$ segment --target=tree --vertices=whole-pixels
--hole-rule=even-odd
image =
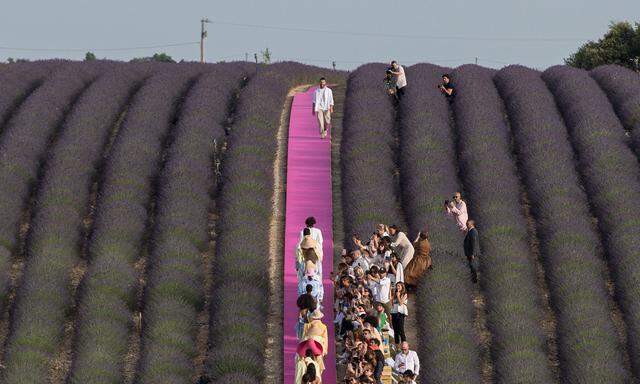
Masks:
[[[96,58],[95,54],[91,52],[87,52],[85,55],[85,61],[92,61],[96,60]]]
[[[149,57],[145,57],[135,58],[130,61],[132,62],[136,62],[155,61],[162,62],[175,63],[171,56],[165,53],[155,53],[153,56]]]
[[[632,24],[628,22],[610,23],[609,31],[604,36],[596,42],[590,41],[581,46],[576,53],[572,54],[569,58],[565,59],[565,63],[572,66],[589,70],[600,65],[609,64],[617,64],[640,72],[640,23]]]
[[[262,58],[262,62],[266,64],[270,64],[271,60],[271,53],[268,47],[263,51],[261,52]]]
[[[7,63],[11,64],[14,63],[22,63],[29,62],[29,60],[27,59],[22,58],[18,58],[8,57],[7,59]]]
[[[155,53],[152,57],[153,62],[154,61],[165,62],[175,63],[171,56],[165,53]]]

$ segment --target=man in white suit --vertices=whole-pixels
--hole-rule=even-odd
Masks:
[[[333,113],[334,105],[332,90],[326,86],[326,80],[323,76],[320,80],[320,86],[315,90],[312,113],[316,114],[319,122],[321,138],[325,139],[328,127],[331,123],[331,114]]]

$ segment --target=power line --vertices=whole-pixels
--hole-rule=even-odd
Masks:
[[[0,50],[17,51],[49,52],[72,52],[103,51],[128,51],[146,49],[152,49],[172,47],[194,45],[200,44],[197,40],[196,42],[190,42],[174,43],[155,45],[131,47],[113,48],[34,48],[14,47],[0,46]]]
[[[437,35],[423,35],[401,34],[389,34],[370,32],[344,31],[291,27],[285,27],[269,25],[251,24],[212,20],[212,24],[226,25],[233,26],[295,32],[324,33],[342,35],[391,38],[420,39],[439,40],[485,41],[500,41],[523,42],[580,42],[590,40],[586,38],[561,38],[527,37],[489,37],[467,36]]]

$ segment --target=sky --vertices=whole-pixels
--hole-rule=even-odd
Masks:
[[[352,69],[368,62],[387,62],[394,58],[404,65],[426,62],[452,67],[476,61],[483,66],[498,68],[512,63],[542,69],[560,63],[586,41],[599,39],[606,32],[610,21],[640,21],[640,0],[482,0],[386,0],[208,0],[188,0],[164,2],[148,0],[55,0],[0,0],[0,61],[5,61],[8,57],[34,59],[57,58],[82,59],[88,49],[99,58],[126,60],[164,51],[177,60],[197,61],[199,56],[200,20],[205,16],[213,22],[207,25],[208,37],[205,41],[205,60],[209,62],[254,59],[254,54],[270,48],[272,61],[293,60],[329,68],[335,60],[337,69]]]

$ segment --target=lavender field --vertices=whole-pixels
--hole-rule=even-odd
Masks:
[[[422,361],[419,383],[631,383],[640,381],[640,238],[635,203],[640,200],[640,74],[615,66],[602,66],[589,72],[559,65],[542,72],[517,65],[497,70],[470,65],[450,69],[423,63],[406,68],[409,86],[398,105],[383,92],[384,64],[370,63],[348,73],[288,62],[267,65],[242,62],[213,64],[124,63],[98,60],[90,63],[55,60],[0,65],[0,383],[266,383],[266,366],[283,364],[268,353],[267,321],[273,316],[269,298],[282,292],[271,292],[268,270],[278,132],[287,95],[293,87],[315,84],[321,75],[346,90],[339,167],[344,228],[346,249],[352,249],[351,233],[367,239],[377,223],[396,224],[412,239],[427,225],[434,266],[417,286],[414,294],[417,344],[413,346]],[[479,284],[472,284],[456,223],[444,214],[443,201],[460,190],[478,227],[481,250]],[[436,88],[443,73],[450,73],[458,91],[451,103]]]

